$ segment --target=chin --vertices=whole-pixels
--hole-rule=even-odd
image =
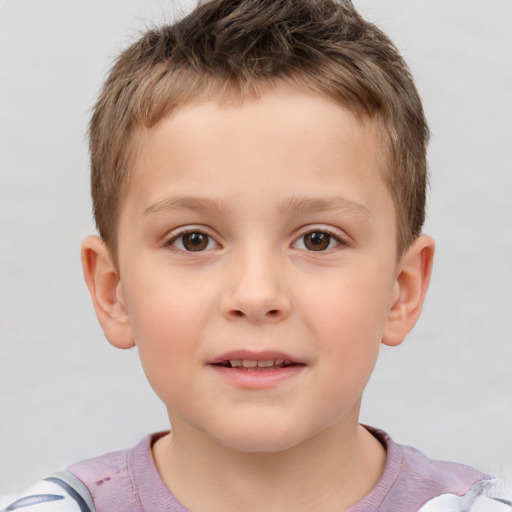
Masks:
[[[253,425],[249,427],[238,426],[237,431],[225,432],[217,437],[217,442],[235,451],[246,453],[276,453],[288,450],[306,440],[296,432],[293,433],[290,428],[278,428],[277,425],[268,426],[260,425]]]
[[[293,443],[288,440],[270,440],[268,438],[264,439],[235,440],[231,442],[222,443],[228,448],[237,452],[250,454],[251,453],[264,453],[268,454],[284,452],[294,447],[296,443]]]

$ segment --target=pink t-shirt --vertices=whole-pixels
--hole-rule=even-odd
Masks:
[[[375,488],[357,504],[350,508],[350,512],[409,512],[418,510],[429,500],[442,494],[450,493],[460,496],[464,495],[479,481],[491,478],[474,469],[460,464],[430,460],[417,450],[395,444],[385,432],[372,429],[372,433],[380,440],[387,450],[387,461],[384,473]],[[73,465],[67,469],[86,484],[96,505],[96,512],[121,512],[188,512],[187,508],[180,504],[163,483],[155,467],[151,453],[151,446],[161,434],[145,437],[137,446],[129,450],[111,453],[98,458]]]
[[[146,436],[141,442],[131,449],[111,453],[78,463],[38,483],[23,497],[8,507],[5,511],[21,509],[25,512],[61,512],[190,512],[185,506],[178,502],[160,478],[152,457],[151,446],[163,433]],[[395,444],[385,432],[366,427],[385,446],[387,453],[387,463],[381,479],[370,493],[346,512],[512,512],[512,492],[500,481],[462,464],[430,460],[416,449]]]

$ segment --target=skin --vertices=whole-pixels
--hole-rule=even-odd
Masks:
[[[100,322],[109,341],[120,349],[137,345],[148,380],[167,408],[173,432],[156,443],[152,453],[163,480],[181,502],[194,511],[261,510],[278,511],[345,510],[372,490],[385,466],[385,450],[374,437],[357,424],[362,393],[375,365],[380,344],[399,345],[418,319],[429,281],[435,244],[428,236],[419,237],[401,258],[397,259],[395,206],[384,182],[376,125],[361,121],[327,98],[292,91],[282,88],[236,105],[207,102],[186,106],[141,135],[128,193],[120,214],[117,264],[100,238],[88,237],[82,249],[84,272]],[[282,352],[299,365],[277,382],[236,382],[212,363],[228,353],[241,350],[257,359],[263,351]]]

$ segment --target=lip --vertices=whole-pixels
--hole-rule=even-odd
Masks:
[[[303,364],[305,363],[292,355],[277,351],[271,350],[258,351],[242,350],[235,350],[220,355],[211,360],[209,360],[207,364],[214,365],[231,360],[255,360],[259,361],[276,360],[288,360],[295,364]]]
[[[272,350],[258,351],[237,350],[225,353],[209,361],[207,366],[229,384],[236,387],[255,390],[260,389],[268,389],[273,388],[284,382],[297,376],[305,370],[306,364],[290,354]],[[276,360],[291,361],[291,365],[278,368],[265,370],[265,368],[252,369],[242,368],[234,368],[220,365],[221,363],[231,360],[245,360],[261,361]]]

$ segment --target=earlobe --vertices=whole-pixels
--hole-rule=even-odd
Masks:
[[[109,342],[118,348],[126,349],[135,346],[129,317],[126,311],[122,286],[118,270],[107,246],[103,240],[96,236],[90,236],[83,241],[81,252],[84,277],[89,290],[98,319]]]
[[[399,264],[393,290],[391,304],[382,339],[383,343],[390,346],[398,346],[415,325],[421,312],[430,280],[432,269],[435,246],[433,239],[425,234],[417,238],[402,257]]]

